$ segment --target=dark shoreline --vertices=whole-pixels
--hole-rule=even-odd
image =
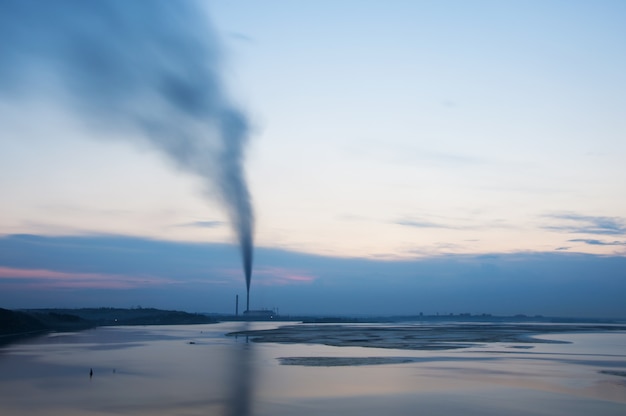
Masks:
[[[222,314],[201,314],[151,308],[100,308],[61,309],[57,308],[41,309],[9,310],[0,308],[0,346],[51,332],[71,332],[104,326],[209,324],[228,321],[271,321],[279,325],[282,321],[291,323],[271,330],[245,331],[228,334],[248,337],[255,342],[300,343],[324,344],[331,346],[356,346],[380,348],[438,350],[464,348],[478,343],[507,342],[526,344],[552,342],[534,338],[535,335],[545,334],[608,331],[626,331],[626,323],[622,320],[583,318],[566,318],[520,315],[512,316],[472,315],[468,314],[448,315],[368,317],[292,316],[275,316],[266,319]],[[377,327],[378,324],[394,324],[392,328]],[[292,324],[300,321],[300,325]]]
[[[134,308],[130,309],[116,308],[50,309],[34,309],[14,311],[0,308],[0,346],[24,339],[39,336],[51,332],[73,332],[102,326],[153,325],[177,325],[218,323],[216,319],[200,314],[195,314],[179,311],[162,310],[151,308]]]

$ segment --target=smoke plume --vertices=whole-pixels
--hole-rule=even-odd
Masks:
[[[253,213],[250,194],[244,173],[244,157],[249,128],[246,116],[227,98],[220,75],[223,71],[221,53],[216,36],[206,15],[194,2],[179,0],[130,1],[126,0],[1,0],[0,8],[0,93],[5,100],[35,92],[33,87],[51,86],[52,90],[62,92],[59,97],[84,119],[96,127],[125,132],[138,132],[156,149],[163,153],[180,169],[202,177],[208,190],[216,190],[226,208],[241,247],[247,288],[249,289],[253,250]]]

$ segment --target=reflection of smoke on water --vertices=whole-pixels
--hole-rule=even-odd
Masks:
[[[252,405],[254,398],[256,377],[254,366],[254,345],[250,342],[247,336],[234,338],[236,342],[232,345],[232,352],[230,355],[230,366],[227,372],[229,378],[227,388],[227,400],[224,413],[225,416],[248,416],[252,414]],[[245,331],[249,330],[250,323],[244,322],[238,331]]]

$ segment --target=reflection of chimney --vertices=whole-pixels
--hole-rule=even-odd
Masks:
[[[236,306],[235,315],[238,316],[238,308],[239,298],[237,294],[236,297]]]

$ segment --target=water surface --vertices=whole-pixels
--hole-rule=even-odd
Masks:
[[[215,325],[128,327],[106,327],[74,333],[56,333],[0,348],[0,415],[30,415],[157,415],[359,415],[369,414],[402,415],[625,415],[626,406],[626,332],[611,332],[542,335],[538,338],[562,343],[502,342],[470,343],[464,348],[445,350],[416,350],[321,345],[313,342],[304,344],[253,343],[244,336],[225,336],[232,331],[271,328],[273,323],[224,323]]]

